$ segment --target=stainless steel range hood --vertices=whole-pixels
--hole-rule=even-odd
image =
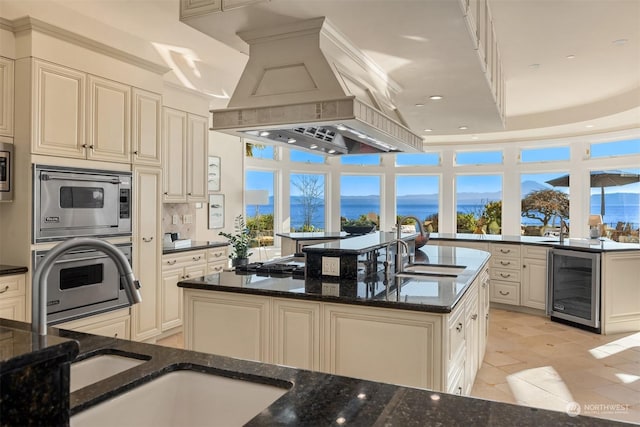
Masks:
[[[368,58],[355,47],[323,17],[261,30],[243,32],[238,34],[250,47],[249,60],[226,109],[212,110],[213,121],[212,130],[235,134],[259,141],[275,141],[326,154],[349,154],[391,152],[422,152],[423,139],[408,128],[392,102],[392,98],[401,88]]]

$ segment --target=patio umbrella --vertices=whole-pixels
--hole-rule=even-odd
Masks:
[[[592,171],[590,177],[590,187],[595,188],[600,187],[601,191],[601,215],[605,216],[605,187],[609,187],[620,186],[640,182],[640,174],[635,174],[617,170],[610,170],[606,171]],[[556,187],[569,187],[569,175],[562,176],[545,182]]]

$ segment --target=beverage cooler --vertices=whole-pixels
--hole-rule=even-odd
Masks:
[[[600,267],[601,257],[600,253],[584,251],[561,249],[552,249],[548,255],[548,279],[547,312],[553,320],[571,324],[595,332],[600,332]]]

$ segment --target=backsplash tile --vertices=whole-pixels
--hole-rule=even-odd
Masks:
[[[194,204],[180,203],[182,204],[163,204],[163,212],[162,225],[163,233],[179,233],[181,239],[195,239],[195,226],[196,210]],[[177,215],[179,219],[178,224],[173,224],[173,215]],[[191,215],[191,223],[184,223],[185,217]]]

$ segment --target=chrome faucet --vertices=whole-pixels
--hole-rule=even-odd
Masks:
[[[410,265],[413,262],[408,245],[405,241],[401,239],[401,227],[404,222],[408,219],[413,219],[416,223],[421,236],[424,236],[424,229],[421,221],[417,217],[413,216],[405,216],[399,218],[396,227],[396,240],[398,244],[396,254],[396,273],[402,272],[404,268],[403,261],[402,252],[400,246],[403,245],[408,256]]]
[[[566,222],[561,217],[560,222],[559,242],[561,244],[565,243],[564,242],[565,233],[568,233],[568,227]]]
[[[74,238],[62,242],[57,245],[46,254],[38,265],[33,274],[32,313],[32,332],[44,337],[47,331],[46,312],[47,302],[46,285],[46,281],[53,265],[60,256],[72,249],[79,247],[91,248],[102,251],[114,261],[118,269],[120,276],[124,283],[124,288],[129,304],[141,303],[142,299],[138,289],[140,288],[139,282],[135,279],[128,261],[124,254],[112,244],[106,241],[94,238]]]

